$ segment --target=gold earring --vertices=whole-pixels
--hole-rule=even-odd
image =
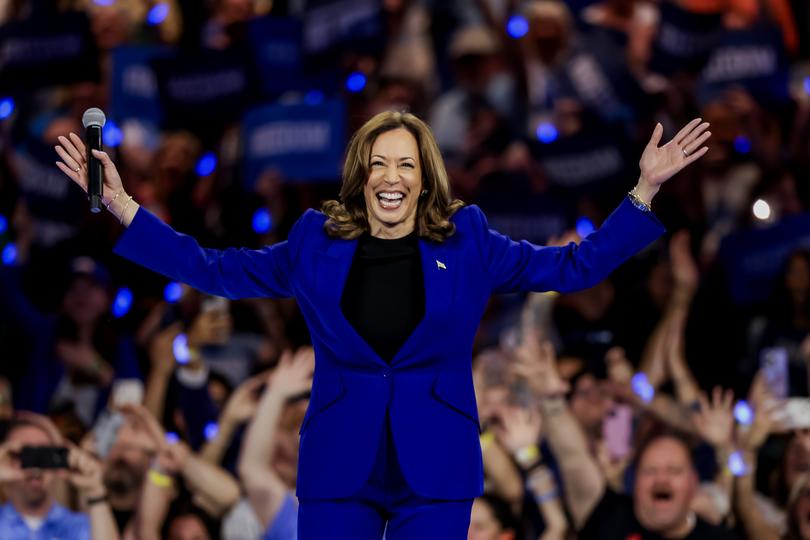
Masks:
[[[427,191],[429,190],[425,189],[421,192],[420,196],[424,196],[429,192]]]

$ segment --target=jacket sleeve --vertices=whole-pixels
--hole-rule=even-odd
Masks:
[[[294,225],[287,240],[256,250],[230,248],[223,250],[202,248],[194,238],[176,231],[141,206],[132,222],[115,245],[114,253],[167,277],[187,284],[203,292],[232,299],[251,297],[271,297],[278,298],[291,297],[293,293],[291,281],[300,242],[303,236],[303,230],[315,224],[317,212],[309,209]]]
[[[492,291],[498,293],[525,291],[549,291],[568,292],[589,288],[607,277],[615,268],[663,234],[666,230],[653,214],[639,210],[626,198],[603,224],[601,228],[590,235],[578,245],[573,243],[560,247],[537,246],[526,241],[517,242],[489,228],[483,212],[476,206],[467,207],[467,213],[471,218],[483,262],[489,277]]]

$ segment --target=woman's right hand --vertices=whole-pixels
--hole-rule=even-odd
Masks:
[[[103,188],[102,199],[103,203],[124,225],[128,225],[134,215],[133,207],[137,210],[137,203],[127,204],[129,200],[116,167],[105,151],[93,150],[93,155],[101,162],[103,169]],[[58,136],[59,144],[55,146],[56,151],[62,160],[55,162],[59,169],[86,192],[88,191],[87,148],[79,136],[72,132],[67,136]],[[126,215],[122,215],[126,209]]]

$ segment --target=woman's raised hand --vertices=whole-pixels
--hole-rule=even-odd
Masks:
[[[127,205],[129,200],[125,193],[122,181],[116,167],[105,151],[93,150],[93,154],[102,164],[104,182],[102,200],[104,204],[123,224],[128,225],[134,215],[133,208],[137,209],[137,204]],[[56,162],[57,167],[87,193],[88,186],[87,148],[79,136],[72,132],[67,136],[58,136],[59,144],[54,147],[61,160]],[[127,215],[121,215],[127,210]]]
[[[701,157],[708,151],[708,147],[704,145],[711,135],[708,122],[701,122],[701,118],[696,118],[683,127],[671,140],[662,146],[659,146],[662,138],[664,129],[661,123],[657,124],[639,162],[641,172],[636,192],[643,201],[649,203],[662,184],[681,170]]]

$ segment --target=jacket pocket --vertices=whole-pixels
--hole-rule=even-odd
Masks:
[[[433,387],[433,395],[438,401],[459,413],[465,416],[477,425],[479,424],[476,401],[471,372],[440,372],[435,381]]]
[[[298,434],[303,434],[313,419],[344,396],[345,392],[345,387],[339,372],[331,372],[327,375],[314,376],[310,400],[307,410]]]

